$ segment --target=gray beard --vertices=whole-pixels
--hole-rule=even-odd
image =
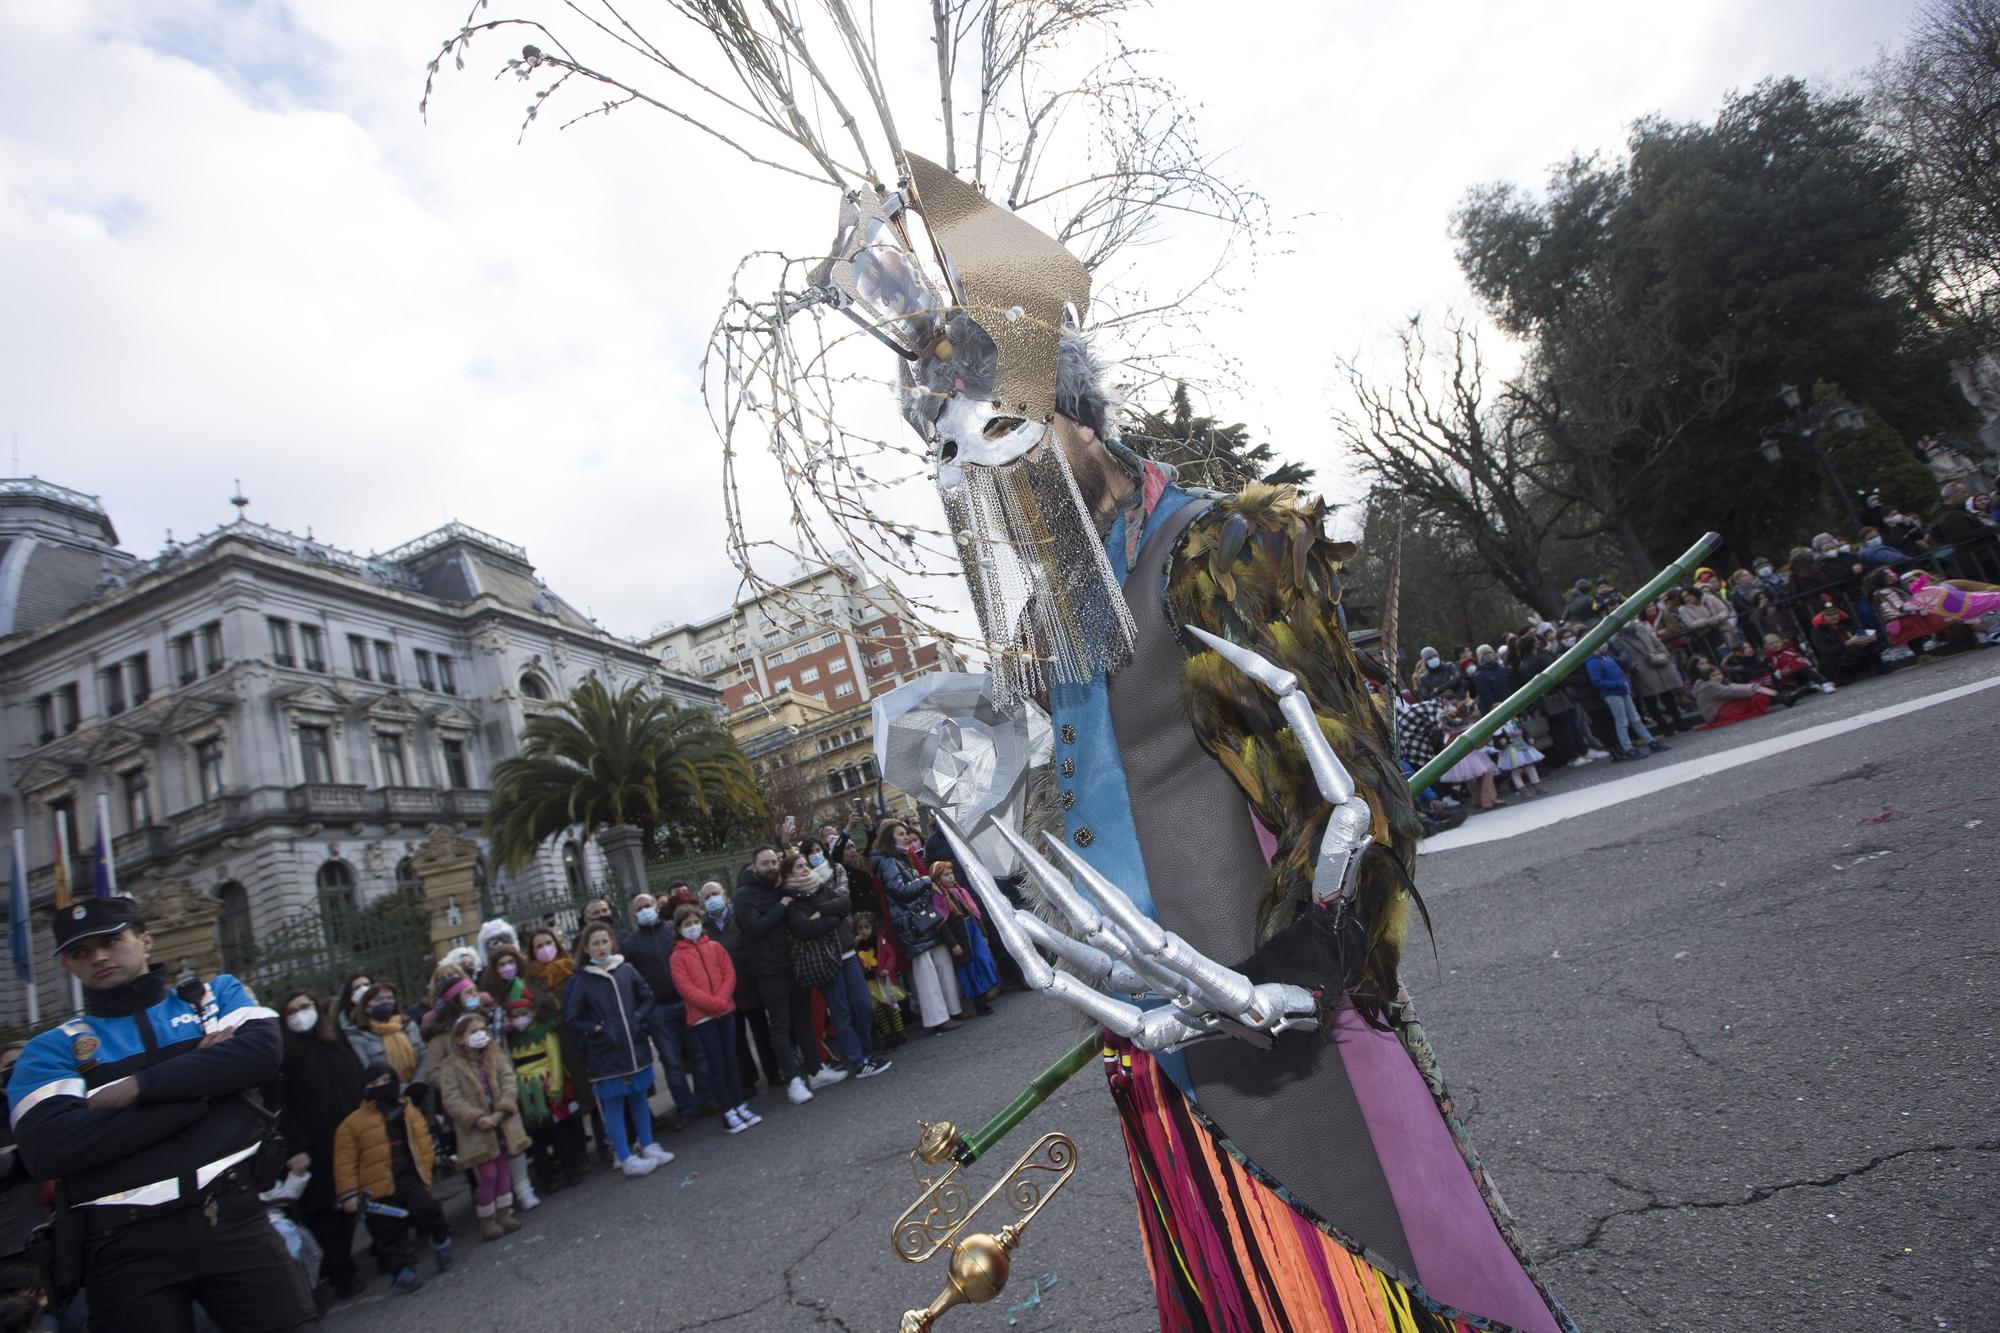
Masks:
[[[1051,437],[1024,458],[996,467],[968,466],[941,493],[983,631],[994,654],[995,702],[1009,710],[1016,700],[1044,694],[1051,683],[1082,684],[1120,669],[1131,657],[1135,629],[1093,519],[1060,443]]]

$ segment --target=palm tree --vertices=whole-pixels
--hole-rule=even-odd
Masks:
[[[593,675],[550,712],[527,720],[521,754],[494,766],[492,799],[485,827],[498,863],[509,870],[525,865],[547,839],[581,826],[585,837],[617,823],[639,827],[650,850],[683,829],[713,830],[761,826],[769,813],[747,759],[710,713],[643,694],[637,681],[613,692]]]

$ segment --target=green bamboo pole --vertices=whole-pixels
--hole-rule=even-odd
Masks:
[[[1605,617],[1572,647],[1485,716],[1411,776],[1408,785],[1414,793],[1424,790],[1501,727],[1561,682],[1607,640],[1663,592],[1677,582],[1720,541],[1719,533],[1709,532],[1630,597],[1616,611]]]
[[[970,1165],[1015,1127],[1060,1086],[1092,1061],[1103,1049],[1103,1032],[1094,1029],[1049,1067],[1031,1081],[1002,1112],[977,1130],[963,1137],[955,1156],[963,1165]]]

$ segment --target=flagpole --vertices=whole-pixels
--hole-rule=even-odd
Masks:
[[[96,896],[112,896],[118,893],[117,879],[110,827],[110,807],[108,793],[101,791],[97,796],[97,857],[101,871],[93,875],[93,891]]]
[[[17,827],[12,832],[12,863],[10,877],[10,933],[16,935],[12,942],[17,969],[22,971],[28,1026],[34,1028],[40,1025],[40,1009],[36,978],[31,919],[28,909],[26,878],[26,849],[25,830]]]
[[[67,907],[74,889],[70,883],[71,851],[68,833],[68,820],[59,816],[55,820],[57,860],[55,869],[57,890],[56,907],[59,911]],[[79,977],[70,972],[70,987],[74,1012],[81,1013],[83,1006],[82,988]]]

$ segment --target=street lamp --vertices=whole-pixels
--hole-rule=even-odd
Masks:
[[[1787,421],[1762,429],[1757,447],[1764,460],[1774,465],[1782,459],[1780,436],[1788,434],[1803,438],[1810,445],[1857,532],[1864,525],[1850,495],[1820,440],[1821,429],[1829,425],[1843,431],[1860,430],[1865,424],[1865,414],[1852,404],[1831,400],[1805,405],[1800,390],[1788,382],[1780,388],[1778,397],[1792,415]]]

